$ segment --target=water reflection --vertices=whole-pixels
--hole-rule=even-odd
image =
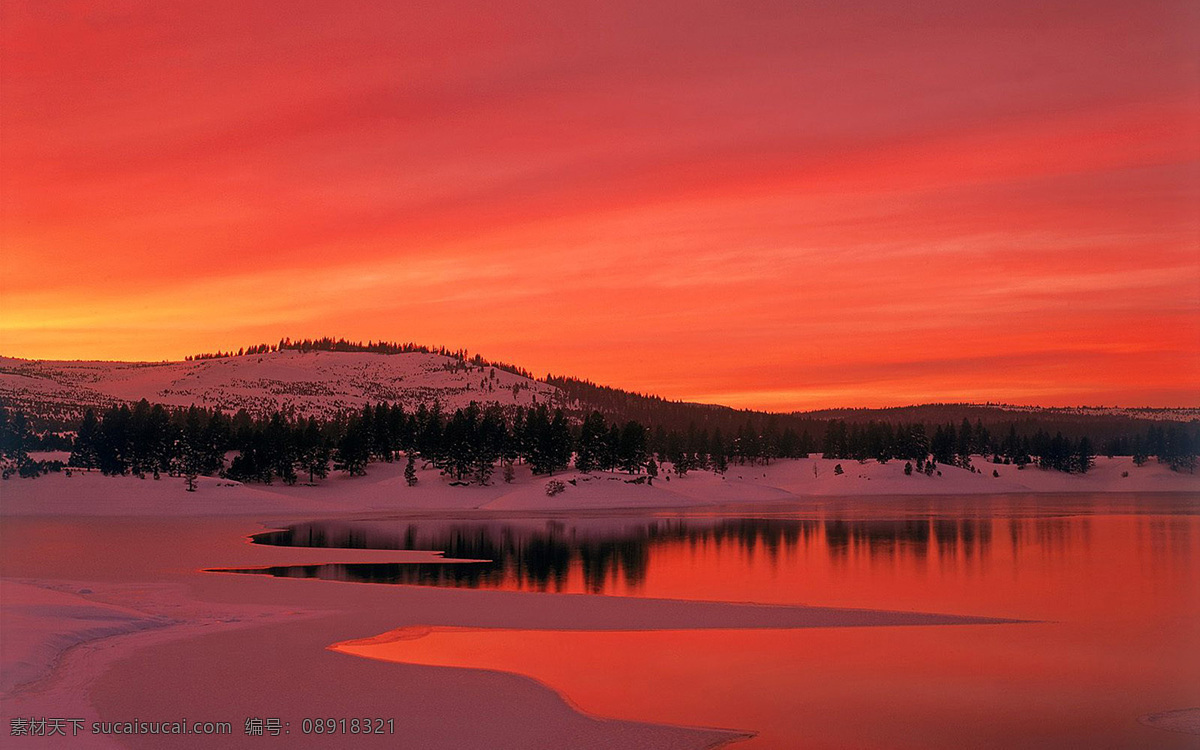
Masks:
[[[885,563],[901,556],[922,563],[933,554],[944,564],[956,565],[987,556],[997,521],[987,518],[871,520],[703,517],[539,519],[499,522],[491,521],[353,522],[323,521],[299,524],[253,536],[254,544],[320,548],[442,551],[446,558],[486,562],[325,564],[225,570],[221,571],[359,582],[591,593],[636,593],[645,580],[652,559],[666,550],[684,550],[692,559],[709,549],[718,555],[736,554],[746,564],[775,568],[781,559],[816,551],[835,565],[864,557]],[[1067,518],[1012,521],[1013,543],[1030,532],[1021,525],[1036,524],[1038,542],[1068,543],[1066,532],[1047,534],[1042,528],[1066,525]]]
[[[648,597],[938,612],[1033,620],[1020,626],[857,628],[782,630],[559,631],[449,628],[418,638],[372,644],[374,656],[409,663],[490,669],[528,675],[554,687],[590,713],[642,721],[751,728],[759,733],[745,748],[918,746],[927,748],[1196,747],[1195,737],[1139,725],[1137,716],[1200,703],[1195,665],[1200,663],[1200,520],[1194,500],[1139,502],[1102,497],[1052,501],[1030,512],[1008,500],[884,504],[855,509],[850,502],[810,516],[759,513],[482,520],[384,520],[300,524],[257,536],[257,544],[443,551],[448,558],[487,559],[484,563],[315,565],[271,568],[244,572],[370,582],[515,589]],[[397,611],[397,626],[428,625],[428,617]]]

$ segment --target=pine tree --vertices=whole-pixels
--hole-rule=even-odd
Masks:
[[[69,466],[90,469],[98,468],[99,462],[96,446],[100,433],[100,425],[93,409],[89,408],[85,413],[83,420],[79,427],[68,463]]]
[[[645,427],[634,421],[628,421],[622,430],[619,452],[620,467],[627,473],[631,474],[640,472],[646,461],[647,456]]]
[[[1095,456],[1091,442],[1088,437],[1084,436],[1080,440],[1078,444],[1077,455],[1077,468],[1081,473],[1085,473],[1093,466]]]
[[[971,453],[974,446],[974,431],[968,419],[964,417],[958,432],[954,450],[956,459],[955,463],[962,468],[970,468],[971,464]]]
[[[109,408],[101,421],[100,438],[96,445],[99,468],[104,475],[125,475],[129,469],[129,433],[130,411],[127,405]]]
[[[359,418],[359,426],[366,449],[369,462],[373,454],[375,443],[376,428],[375,427],[375,411],[369,403],[363,405]]]
[[[31,438],[28,421],[24,413],[18,410],[9,415],[6,410],[0,408],[0,456],[3,460],[5,479],[14,468],[20,477],[36,477],[40,472],[40,463],[31,460],[28,454],[30,448]]]
[[[491,405],[483,414],[476,432],[477,446],[474,452],[474,465],[475,479],[480,485],[487,484],[494,470],[496,461],[502,457],[504,447],[508,442],[508,430],[499,405]]]
[[[418,480],[415,468],[415,463],[413,454],[410,452],[407,456],[407,463],[404,471],[404,475],[407,485],[411,487],[416,485]]]
[[[681,450],[672,461],[672,466],[677,477],[683,478],[691,468],[690,456],[687,452]]]
[[[561,409],[556,409],[555,414],[550,426],[549,441],[550,439],[549,450],[552,463],[552,471],[564,469],[568,466],[573,449],[572,440],[565,416]]]
[[[180,451],[175,468],[179,474],[184,477],[186,491],[195,492],[197,488],[197,480],[203,467],[204,457],[201,447],[194,443],[181,441]]]
[[[456,481],[462,480],[464,476],[470,472],[474,462],[473,452],[475,439],[474,433],[477,427],[475,423],[477,409],[464,410],[460,408],[456,410],[447,423],[442,434],[442,448],[440,460],[434,464],[445,474],[452,476]]]
[[[259,459],[259,451],[254,443],[249,443],[244,445],[232,461],[227,472],[227,477],[242,482],[259,481],[270,484],[272,477],[271,471],[264,461]]]
[[[232,431],[230,420],[217,410],[208,413],[201,437],[202,463],[203,467],[201,473],[207,475],[215,475],[220,473],[224,467],[226,454],[231,446]],[[204,416],[202,412],[201,422]]]
[[[983,425],[981,419],[977,419],[972,432],[973,442],[973,453],[981,455],[986,455],[990,450],[992,446],[992,442],[989,432]]]
[[[848,457],[847,448],[847,430],[846,423],[841,420],[831,420],[827,425],[823,448],[823,457],[828,459],[843,458]]]
[[[1159,461],[1167,463],[1171,471],[1193,473],[1196,467],[1197,455],[1195,443],[1186,429],[1178,426],[1171,426],[1164,434],[1162,443],[1163,447],[1159,455]]]
[[[393,445],[394,439],[391,433],[393,423],[391,417],[391,410],[386,402],[379,402],[374,409],[372,420],[373,433],[372,453],[390,464],[393,460]]]
[[[267,457],[272,473],[289,485],[295,484],[297,477],[295,470],[297,461],[297,452],[293,434],[291,427],[279,412],[273,412],[264,431],[264,445]]]
[[[605,471],[614,471],[619,463],[619,459],[621,436],[621,430],[617,424],[613,422],[603,436],[598,462],[601,469]]]
[[[352,419],[337,446],[334,456],[334,467],[352,476],[366,475],[366,467],[370,457],[370,444],[369,437],[359,419]]]
[[[309,474],[309,484],[313,483],[318,478],[324,479],[328,474],[331,451],[318,423],[315,419],[310,418],[305,425],[298,438],[298,457],[301,468]]]
[[[577,470],[584,473],[589,473],[598,467],[604,450],[604,440],[608,429],[603,415],[599,411],[594,411],[583,420],[580,430],[580,435],[576,451],[575,464]]]
[[[725,473],[728,468],[728,452],[720,429],[718,427],[714,432],[709,442],[708,450],[710,459],[710,465],[714,473],[720,475]]]
[[[723,449],[719,452],[712,454],[712,462],[711,460],[712,469],[715,474],[722,475],[728,470],[728,460]]]
[[[955,462],[955,450],[957,443],[956,434],[952,423],[944,426],[937,426],[931,442],[931,452],[935,462],[952,466]]]

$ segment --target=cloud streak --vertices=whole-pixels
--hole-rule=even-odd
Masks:
[[[0,27],[0,158],[3,352],[28,357],[168,358],[288,335],[403,339],[471,348],[542,371],[566,372],[638,390],[781,409],[955,399],[1073,404],[1085,401],[1161,404],[1194,403],[1200,376],[1200,70],[1194,58],[1200,12],[1188,2],[994,3],[986,7],[928,0],[898,8],[886,3],[519,3],[500,10],[488,4],[293,3],[285,15],[250,3],[29,3],[8,0]]]

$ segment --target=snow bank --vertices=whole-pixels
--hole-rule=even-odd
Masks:
[[[313,485],[249,485],[213,478],[200,478],[198,492],[185,492],[183,479],[164,477],[160,480],[102,476],[95,472],[52,473],[36,479],[10,479],[0,485],[0,515],[149,516],[153,517],[302,514],[316,515],[371,511],[496,511],[575,510],[697,507],[736,504],[785,504],[815,497],[1030,495],[1060,493],[1191,493],[1200,498],[1200,475],[1174,472],[1152,461],[1139,468],[1128,457],[1097,458],[1095,467],[1084,475],[994,464],[975,456],[976,472],[952,466],[938,466],[941,475],[904,474],[902,461],[881,463],[813,458],[776,461],[766,466],[732,466],[724,476],[697,470],[679,478],[666,471],[650,484],[647,477],[605,472],[561,472],[552,477],[565,483],[565,492],[549,498],[544,490],[549,477],[531,475],[526,466],[518,466],[514,483],[506,484],[497,477],[487,486],[454,486],[434,469],[421,469],[417,486],[409,487],[403,477],[404,462],[371,464],[365,477],[332,476]]]
[[[0,693],[8,694],[17,688],[46,676],[64,651],[76,645],[89,641],[161,626],[170,622],[165,618],[148,616],[134,610],[88,600],[91,589],[83,588],[76,594],[8,580],[0,580],[0,598],[3,602],[3,637],[0,641]]]

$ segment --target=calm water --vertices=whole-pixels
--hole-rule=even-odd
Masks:
[[[635,596],[915,610],[1032,619],[1027,624],[786,630],[595,632],[438,629],[421,638],[354,648],[355,653],[399,661],[508,670],[532,676],[555,687],[585,711],[624,718],[755,730],[757,737],[737,747],[1047,747],[1200,747],[1200,738],[1141,725],[1139,715],[1200,705],[1200,517],[1195,499],[1107,498],[955,499],[816,503],[797,509],[762,508],[709,514],[438,520],[386,520],[303,524],[258,536],[259,543],[311,546],[441,550],[450,558],[487,559],[487,563],[298,566],[256,570],[274,575],[361,581]]]

